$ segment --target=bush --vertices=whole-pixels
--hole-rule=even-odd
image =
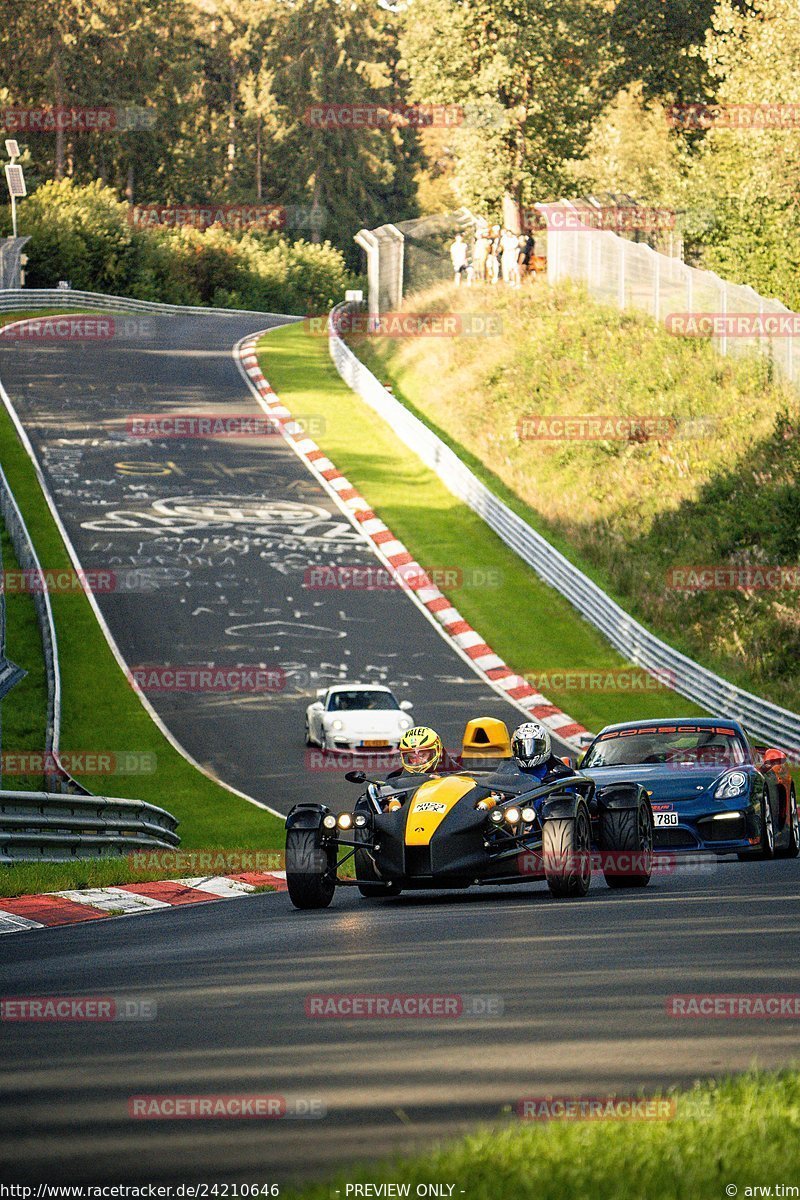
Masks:
[[[275,233],[223,229],[218,224],[204,231],[193,228],[134,227],[129,224],[127,205],[120,202],[115,191],[98,181],[84,187],[67,180],[45,183],[20,208],[20,234],[29,235],[27,281],[30,288],[55,287],[60,279],[68,279],[75,288],[168,303],[250,309],[291,314],[321,313],[343,299],[345,290],[355,284],[340,252],[328,243],[292,242]]]

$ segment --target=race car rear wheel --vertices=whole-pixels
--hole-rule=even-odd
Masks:
[[[605,882],[611,888],[643,887],[648,885],[652,876],[654,832],[652,816],[649,805],[639,803],[636,809],[616,810],[611,809],[603,811],[600,818],[600,841]]]
[[[591,878],[591,828],[588,810],[584,802],[579,801],[574,818],[554,818],[545,820],[542,833],[542,856],[544,872],[551,894],[558,898],[584,897],[589,889]]]
[[[794,785],[792,785],[790,794],[789,811],[789,845],[776,852],[776,857],[787,858],[796,858],[800,853],[800,817],[798,813],[797,800]]]
[[[321,909],[330,905],[335,890],[336,864],[336,847],[324,848],[319,830],[291,829],[287,831],[286,850],[286,876],[289,898],[297,909]]]
[[[358,848],[355,852],[354,858],[355,872],[359,891],[362,897],[370,899],[392,897],[399,895],[403,889],[395,882],[383,883],[375,870],[372,860],[366,850]]]

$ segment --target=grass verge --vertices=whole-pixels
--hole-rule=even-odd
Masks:
[[[652,1197],[661,1200],[716,1200],[727,1195],[760,1195],[753,1187],[772,1185],[775,1196],[774,1184],[793,1184],[800,1175],[800,1076],[795,1069],[778,1072],[755,1072],[695,1086],[691,1091],[675,1093],[675,1116],[670,1120],[588,1121],[527,1124],[480,1130],[464,1139],[442,1145],[429,1154],[348,1170],[326,1184],[316,1184],[294,1194],[296,1200],[327,1200],[334,1195],[346,1196],[346,1185],[388,1183],[411,1186],[408,1195],[415,1197],[417,1184],[454,1184],[454,1196],[465,1190],[470,1200],[497,1200],[500,1196],[521,1200],[561,1200],[565,1197],[597,1197],[630,1200]]]
[[[62,593],[51,596],[60,652],[62,687],[61,749],[114,753],[126,749],[155,755],[156,771],[136,776],[107,775],[82,779],[88,788],[113,796],[129,796],[162,806],[178,817],[183,849],[279,847],[283,844],[283,822],[233,794],[192,767],[169,743],[148,715],[117,664],[84,594],[66,595]],[[4,407],[0,406],[0,458],[10,485],[27,523],[43,569],[67,569],[70,565],[69,557],[39,484],[31,462]],[[37,864],[35,877],[21,868],[0,869],[0,895],[129,881],[130,862],[125,858],[100,862],[83,862],[67,865]],[[1,370],[9,382],[13,369],[13,358],[4,355]],[[174,868],[165,868],[149,878],[174,877]],[[20,319],[20,314],[5,314],[10,319]],[[14,748],[6,737],[5,748]]]
[[[409,308],[423,313],[471,310],[493,317],[498,337],[361,337],[352,348],[380,379],[391,381],[396,395],[442,437],[499,496],[638,619],[676,647],[736,683],[795,711],[800,703],[800,611],[796,584],[681,590],[675,575],[695,566],[789,567],[796,573],[800,555],[800,413],[796,394],[778,380],[767,356],[721,357],[705,339],[673,337],[642,313],[624,312],[595,303],[571,284],[552,289],[541,283],[522,289],[440,287],[410,299]],[[639,420],[639,429],[605,438],[580,436],[579,418],[598,415],[626,427]],[[549,432],[547,420],[576,420],[571,436]]]
[[[540,675],[559,672],[594,673],[604,685],[612,672],[626,671],[627,665],[594,629],[560,595],[545,585],[467,506],[454,498],[430,470],[397,438],[388,425],[342,382],[329,359],[326,340],[310,336],[302,323],[272,331],[261,339],[258,350],[262,371],[291,412],[314,417],[324,431],[314,438],[427,570],[453,569],[459,572],[460,586],[442,587],[462,614],[513,669],[537,682]],[[586,674],[578,675],[582,687],[543,688],[548,697],[589,729],[597,729],[614,720],[696,713],[702,711],[666,688],[622,690],[592,685]],[[631,680],[645,682],[642,673],[635,668]]]

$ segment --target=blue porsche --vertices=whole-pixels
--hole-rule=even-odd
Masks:
[[[795,788],[784,751],[754,745],[738,722],[720,718],[641,721],[607,726],[592,741],[579,764],[580,771],[594,779],[598,796],[609,785],[624,782],[642,783],[650,796],[654,819],[654,847],[657,851],[702,852],[751,858],[797,857],[800,852],[800,825]]]

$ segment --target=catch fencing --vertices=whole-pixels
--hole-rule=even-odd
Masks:
[[[329,353],[342,379],[389,424],[400,439],[437,475],[450,492],[477,514],[542,579],[567,599],[584,618],[597,628],[626,660],[660,677],[674,678],[674,690],[712,713],[742,722],[752,734],[796,756],[800,748],[800,716],[738,687],[674,649],[646,629],[500,499],[458,458],[457,454],[383,386],[347,346],[337,331],[337,314],[347,311],[349,305],[339,305],[333,310],[329,324]]]
[[[795,385],[800,384],[800,353],[793,350],[794,334],[791,310],[777,300],[763,297],[751,287],[728,282],[712,271],[692,267],[677,258],[655,251],[648,245],[591,225],[592,216],[567,201],[539,206],[545,213],[548,226],[547,239],[548,281],[552,284],[571,278],[584,284],[592,298],[622,310],[636,309],[647,313],[673,333],[707,337],[720,354],[734,357],[760,352],[770,358],[776,375]]]

